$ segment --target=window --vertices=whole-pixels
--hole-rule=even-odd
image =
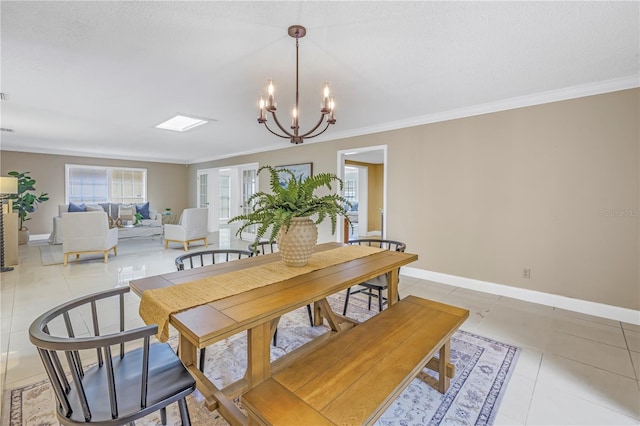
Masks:
[[[221,174],[219,177],[220,205],[220,219],[230,219],[230,203],[231,193],[230,176]]]
[[[344,189],[344,197],[353,204],[358,202],[358,168],[345,166]]]
[[[200,197],[198,205],[199,208],[208,208],[209,203],[208,200],[208,175],[205,173],[198,175],[200,189],[199,191]]]
[[[94,204],[108,202],[128,204],[146,202],[146,192],[147,170],[143,169],[94,166],[72,165],[67,164],[65,168],[66,172],[65,186],[66,196],[66,202]]]

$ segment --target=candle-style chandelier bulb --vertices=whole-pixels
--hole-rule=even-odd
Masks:
[[[297,144],[303,143],[305,138],[313,138],[325,132],[330,125],[335,124],[336,120],[334,116],[335,103],[331,93],[330,83],[324,82],[322,89],[322,97],[320,113],[320,118],[316,125],[310,130],[302,134],[299,131],[299,81],[298,77],[299,57],[299,39],[306,35],[306,29],[302,26],[298,25],[294,25],[288,28],[288,34],[292,37],[296,39],[296,91],[295,104],[291,111],[291,127],[292,132],[290,132],[283,127],[276,116],[275,88],[272,79],[267,80],[267,97],[261,96],[258,104],[259,110],[258,123],[264,124],[268,131],[279,137],[289,139],[292,143]],[[276,125],[283,134],[278,133],[270,128],[267,122],[267,112],[271,114]],[[314,133],[325,121],[326,116],[326,125],[321,130],[314,134]]]

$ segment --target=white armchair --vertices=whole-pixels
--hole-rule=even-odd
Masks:
[[[189,243],[200,240],[204,241],[205,246],[208,246],[208,208],[191,208],[184,210],[177,225],[169,224],[164,224],[164,245],[167,250],[169,242],[175,242],[182,243],[185,251],[188,251]]]
[[[90,211],[92,212],[70,213],[66,213],[62,214],[62,222],[64,230],[63,239],[64,267],[68,262],[68,255],[75,254],[77,259],[81,254],[94,253],[104,253],[104,262],[107,263],[109,251],[112,249],[117,256],[118,228],[109,229],[108,217],[105,212]]]

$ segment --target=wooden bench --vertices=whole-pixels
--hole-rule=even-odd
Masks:
[[[439,375],[438,390],[443,393],[448,389],[450,377],[454,376],[454,369],[450,362],[450,338],[470,314],[467,310],[413,296],[409,296],[363,323],[328,340],[326,344],[297,360],[242,396],[242,403],[249,415],[249,424],[270,425],[357,425],[374,423],[409,384],[425,367],[438,371]],[[433,358],[438,353],[439,359]]]

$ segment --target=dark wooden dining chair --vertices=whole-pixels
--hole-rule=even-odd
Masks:
[[[175,260],[176,269],[181,270],[195,268],[218,263],[227,262],[231,260],[235,260],[253,256],[252,252],[247,250],[231,249],[218,249],[214,250],[207,250],[185,254],[177,257]]]
[[[267,254],[274,253],[278,252],[278,248],[277,241],[269,242],[271,241],[261,241],[257,243],[250,243],[248,246],[248,250],[252,252],[254,256]],[[307,310],[310,324],[313,328],[314,327],[312,310],[311,305],[307,305]],[[277,344],[277,329],[275,330],[273,341],[273,345],[276,346]]]
[[[54,308],[38,317],[31,325],[29,331],[30,341],[36,346],[52,386],[56,401],[56,412],[58,421],[65,425],[93,424],[108,425],[132,424],[136,420],[160,409],[162,424],[166,424],[166,406],[177,401],[183,425],[191,425],[185,397],[195,390],[195,381],[169,345],[165,343],[150,343],[151,337],[157,333],[157,324],[125,330],[125,294],[129,292],[129,287],[120,287],[75,299]],[[102,321],[105,325],[100,327],[98,309],[119,320],[115,326],[110,320]],[[125,351],[125,345],[134,349]]]
[[[252,252],[255,255],[275,253],[278,252],[278,247],[276,241],[271,242],[269,241],[262,241],[255,243],[250,243],[248,246],[248,250]]]
[[[378,303],[379,311],[382,311],[383,305],[387,303],[387,298],[383,296],[382,292],[388,288],[388,276],[384,274],[362,283],[355,287],[351,287],[347,289],[343,311],[343,315],[346,315],[348,305],[350,296],[356,294],[360,293],[368,296],[368,309],[371,310],[372,298],[378,298]],[[364,245],[381,248],[394,251],[404,252],[406,248],[406,244],[398,241],[381,239],[356,239],[347,241],[350,245]],[[399,293],[398,300],[400,300]]]
[[[251,257],[253,253],[247,250],[231,249],[217,249],[213,250],[207,250],[184,254],[175,258],[175,265],[178,271],[200,267],[213,264],[226,262],[243,258]],[[199,367],[200,371],[204,372],[206,348],[200,348],[200,354]]]

